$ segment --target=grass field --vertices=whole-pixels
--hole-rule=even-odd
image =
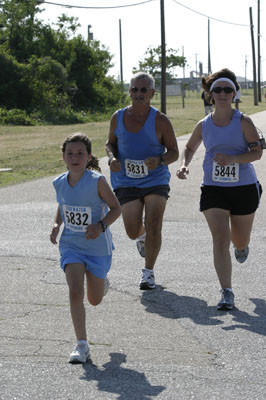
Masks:
[[[109,121],[103,122],[62,126],[36,126],[32,127],[0,126],[0,168],[12,168],[11,172],[0,172],[0,187],[15,184],[48,176],[57,175],[65,170],[60,148],[66,136],[75,132],[82,132],[88,135],[92,141],[94,155],[101,157],[105,155],[105,142],[107,138],[109,126]],[[200,93],[190,92],[185,99],[185,107],[183,108],[181,97],[167,97],[167,115],[170,118],[177,136],[190,133],[197,122],[204,117],[204,110],[203,103],[200,97]],[[240,110],[249,115],[258,112],[266,110],[266,100],[263,95],[262,102],[257,106],[253,105],[253,94],[244,92],[241,97]],[[153,104],[156,108],[160,108],[160,97],[157,93],[153,100]]]

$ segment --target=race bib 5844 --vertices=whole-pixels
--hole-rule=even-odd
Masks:
[[[237,163],[233,163],[225,166],[221,166],[214,161],[213,163],[212,178],[213,181],[222,182],[238,182],[239,180],[239,164]]]

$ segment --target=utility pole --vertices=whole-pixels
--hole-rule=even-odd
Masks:
[[[120,71],[121,87],[123,91],[123,64],[122,47],[122,34],[121,23],[121,19],[119,19],[119,34],[120,50]]]
[[[247,55],[245,55],[245,83],[246,93],[247,91]]]
[[[257,95],[257,91],[256,72],[256,66],[255,53],[254,36],[253,27],[254,29],[253,22],[252,11],[252,7],[249,7],[250,19],[251,38],[252,45],[252,49],[253,67],[253,82],[254,100],[254,105],[258,105]]]
[[[258,0],[258,36],[257,40],[258,52],[258,101],[260,102],[262,101],[261,96],[261,63],[260,46],[260,0]]]
[[[210,48],[210,21],[208,17],[208,74],[211,74],[212,70],[211,69],[211,63]]]
[[[166,60],[165,41],[165,29],[164,8],[164,0],[160,0],[161,21],[161,112],[165,113],[166,115]]]

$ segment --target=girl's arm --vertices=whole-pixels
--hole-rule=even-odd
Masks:
[[[56,214],[54,223],[50,236],[50,240],[53,244],[57,244],[57,240],[56,240],[59,233],[60,227],[63,222],[60,211],[60,209],[59,205],[58,205]]]
[[[109,211],[106,215],[102,220],[104,224],[108,226],[112,224],[121,214],[121,208],[119,203],[116,197],[108,184],[104,178],[99,178],[98,183],[98,191],[99,197],[109,206]],[[98,237],[102,231],[102,225],[98,222],[99,223],[89,225],[86,232],[86,239],[94,239]]]
[[[188,166],[192,159],[196,151],[200,145],[202,141],[202,121],[199,121],[197,125],[195,127],[190,138],[187,143],[181,157],[181,165],[179,169],[177,170],[176,174],[179,179],[186,179],[187,175],[189,172]]]

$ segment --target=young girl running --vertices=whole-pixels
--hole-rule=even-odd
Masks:
[[[61,267],[64,271],[69,288],[70,310],[75,332],[77,339],[77,344],[70,355],[69,363],[85,363],[89,355],[88,341],[86,333],[84,299],[84,279],[86,275],[87,287],[87,298],[91,305],[95,306],[100,304],[108,289],[108,280],[106,276],[111,266],[113,243],[109,226],[119,217],[121,212],[119,203],[103,176],[94,170],[100,171],[98,160],[91,154],[91,143],[88,137],[79,132],[71,136],[67,137],[62,147],[63,157],[68,170],[53,181],[56,192],[58,206],[54,224],[50,236],[50,241],[56,245],[61,223],[65,224],[59,241],[60,261]]]

